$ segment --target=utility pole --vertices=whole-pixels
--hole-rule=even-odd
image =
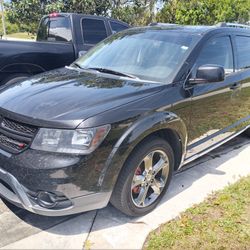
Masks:
[[[3,35],[6,36],[6,28],[5,24],[4,9],[4,4],[3,6],[4,0],[0,0],[0,5],[2,13],[2,19],[3,31]]]
[[[41,10],[42,8],[43,12],[45,12],[45,7],[47,0],[40,0],[41,6]],[[46,13],[44,13],[44,14],[45,14]]]

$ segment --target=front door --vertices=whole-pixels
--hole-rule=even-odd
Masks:
[[[241,87],[239,102],[237,112],[240,120],[239,125],[241,129],[243,129],[250,125],[250,36],[245,34],[241,34],[243,35],[237,35],[234,37],[235,41],[236,52],[237,58],[236,56],[237,61],[236,65],[237,71],[241,72],[240,73],[240,77]]]
[[[239,97],[240,85],[237,81],[239,72],[235,72],[233,51],[231,37],[226,35],[210,38],[204,45],[196,61],[195,65],[196,71],[199,66],[207,64],[213,64],[223,66],[226,74],[224,82],[198,84],[193,87],[192,105],[191,129],[189,132],[189,141],[187,151],[187,159],[199,154],[210,148],[211,148],[236,132],[236,124],[238,117],[236,110],[237,110],[237,104]]]

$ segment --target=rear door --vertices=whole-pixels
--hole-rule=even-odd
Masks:
[[[239,73],[235,71],[235,61],[234,57],[231,37],[228,35],[216,35],[205,42],[197,58],[195,65],[194,76],[196,73],[196,69],[200,66],[208,64],[213,64],[223,66],[226,74],[224,82],[198,84],[193,87],[192,100],[192,109],[191,128],[189,132],[189,141],[187,158],[200,153],[214,146],[229,137],[237,131],[237,122],[239,119],[237,112],[237,107],[239,100],[239,94],[240,86],[238,81],[239,79]]]
[[[237,63],[236,65],[237,71],[240,72],[240,80],[241,84],[240,99],[238,106],[238,111],[237,109],[238,116],[241,122],[240,126],[243,128],[250,125],[250,35],[241,33],[243,34],[234,35],[236,50],[235,48],[236,54]]]
[[[85,17],[81,19],[81,25],[83,40],[83,44],[81,49],[79,53],[81,55],[85,53],[95,45],[103,40],[108,37],[108,28],[106,27],[106,23],[104,19],[100,19],[93,17]]]

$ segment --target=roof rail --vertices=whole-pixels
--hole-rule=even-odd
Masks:
[[[222,22],[220,23],[219,23],[215,26],[222,27],[228,27],[239,28],[250,29],[250,25],[247,25],[235,23],[230,23]]]
[[[150,23],[149,26],[178,26],[178,24],[170,23],[162,23],[152,22],[154,23]]]

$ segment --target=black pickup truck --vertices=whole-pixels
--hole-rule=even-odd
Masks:
[[[37,40],[33,42],[27,41],[0,41],[0,85],[7,84],[11,84],[35,74],[61,67],[71,64],[74,60],[91,48],[100,41],[113,34],[122,30],[129,28],[129,25],[120,21],[103,17],[71,13],[53,13],[44,17],[43,17],[40,23],[37,35]]]

